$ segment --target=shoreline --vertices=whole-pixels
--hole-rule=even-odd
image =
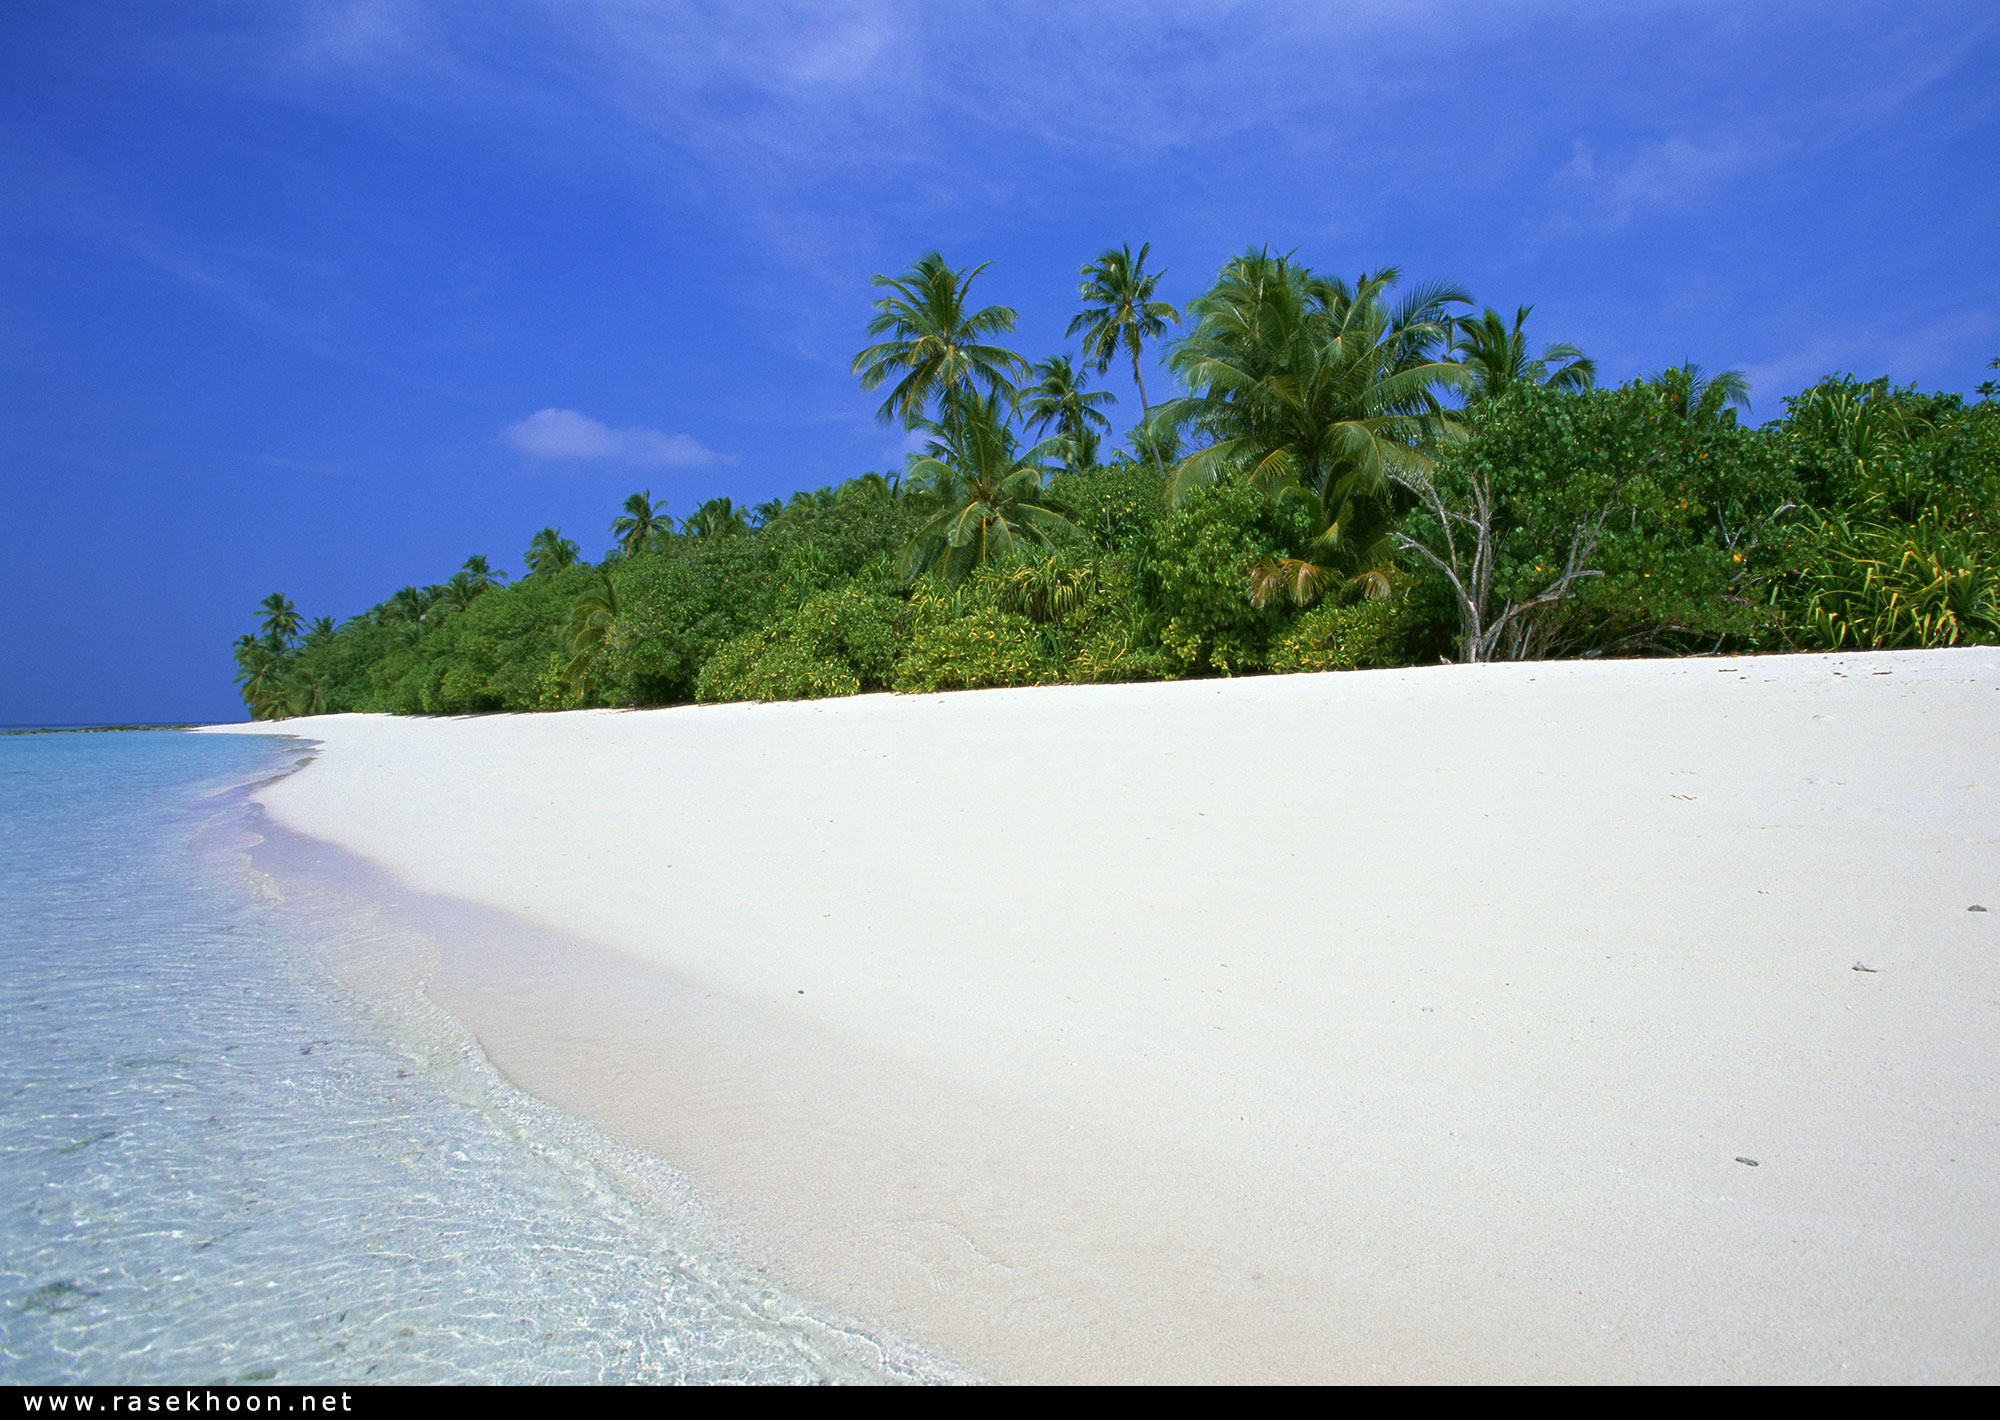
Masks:
[[[438,721],[335,717],[224,728],[320,740],[318,761],[255,796],[287,830],[337,845],[420,892],[496,914],[458,940],[446,929],[430,989],[522,1088],[670,1161],[720,1201],[785,1281],[996,1379],[1994,1379],[2000,1275],[1994,918],[1964,910],[1998,897],[2000,652],[1976,651],[1528,665]]]

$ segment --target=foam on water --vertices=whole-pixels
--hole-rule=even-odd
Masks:
[[[372,925],[359,906],[283,898],[246,864],[244,784],[290,769],[300,750],[287,741],[138,733],[0,739],[0,1344],[0,1382],[407,1381],[790,1381],[948,1379],[952,1373],[891,1341],[813,1312],[728,1258],[687,1184],[659,1162],[626,1154],[512,1090],[460,1029],[414,994],[356,996],[319,970],[321,950],[357,953]]]

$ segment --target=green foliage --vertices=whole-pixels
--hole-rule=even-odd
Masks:
[[[1074,369],[1067,356],[1056,355],[1034,365],[1028,373],[1035,382],[1018,393],[1017,406],[1025,422],[1033,425],[1038,434],[1045,434],[1052,423],[1061,442],[1064,465],[1073,471],[1094,468],[1101,439],[1111,428],[1110,421],[1097,406],[1113,403],[1116,397],[1107,391],[1086,391],[1084,374]]]
[[[696,699],[703,702],[791,700],[848,695],[887,688],[906,641],[910,610],[902,600],[849,585],[813,595],[766,627],[724,644],[707,660],[696,686]]]
[[[600,696],[618,704],[671,704],[692,701],[704,662],[724,644],[753,630],[768,618],[776,600],[776,550],[760,535],[681,539],[670,551],[652,553],[621,563],[613,572],[621,600],[620,622],[604,644]]]
[[[1531,658],[1710,648],[1754,634],[1769,618],[1758,609],[1757,581],[1772,565],[1764,546],[1789,479],[1769,439],[1728,419],[1691,420],[1671,407],[1654,386],[1639,382],[1619,390],[1567,393],[1526,383],[1467,408],[1468,438],[1442,453],[1431,475],[1403,479],[1418,501],[1397,535],[1414,568],[1448,584],[1459,617],[1459,655],[1464,659]]]
[[[601,571],[599,583],[585,591],[573,604],[564,630],[565,650],[568,656],[563,673],[564,682],[577,704],[585,702],[596,688],[596,676],[604,647],[617,629],[621,611],[616,586],[609,571]]]
[[[1145,268],[1151,245],[1144,243],[1135,257],[1128,244],[1106,252],[1080,268],[1078,295],[1083,311],[1072,319],[1065,334],[1082,337],[1084,356],[1102,376],[1121,352],[1129,358],[1143,411],[1149,407],[1139,358],[1146,342],[1163,336],[1169,322],[1178,324],[1181,314],[1170,304],[1157,298],[1157,285],[1166,272],[1146,273]],[[1155,457],[1156,471],[1164,473],[1164,466]]]
[[[1811,563],[1799,574],[1804,639],[1816,647],[1874,649],[1989,644],[2000,638],[2000,559],[1996,559],[1993,539],[1966,523],[1951,524],[1942,512],[1932,509],[1907,524],[1824,518],[1815,523]]]
[[[1787,572],[1772,594],[1793,644],[1812,648],[1941,646],[1993,642],[2000,633],[2000,407],[1986,402],[1967,407],[1956,395],[1933,395],[1837,376],[1789,400],[1781,437],[1809,503],[1793,518],[1783,543]]]
[[[935,436],[926,454],[912,457],[908,470],[915,500],[932,514],[904,546],[903,569],[909,579],[930,571],[950,582],[961,581],[972,569],[1029,548],[1046,547],[1076,530],[1045,502],[1046,459],[1058,451],[1054,440],[1023,449],[1008,423],[1008,412],[998,397],[955,399],[954,416],[946,425],[927,425]]]
[[[1169,493],[1177,500],[1194,487],[1223,480],[1244,480],[1273,498],[1296,495],[1314,503],[1314,559],[1349,576],[1378,568],[1389,554],[1382,538],[1392,510],[1392,480],[1429,468],[1429,447],[1454,429],[1439,397],[1471,383],[1467,367],[1443,357],[1454,326],[1447,308],[1470,298],[1450,284],[1420,285],[1392,306],[1388,294],[1401,278],[1394,268],[1364,274],[1352,285],[1264,252],[1250,252],[1229,263],[1213,288],[1188,307],[1197,324],[1172,352],[1169,364],[1191,393],[1162,407],[1160,421],[1200,441],[1172,470]]]
[[[1249,594],[1249,568],[1260,560],[1287,554],[1294,545],[1309,538],[1311,532],[1296,503],[1276,503],[1248,483],[1227,483],[1190,489],[1177,508],[1160,520],[1153,531],[1149,581],[1160,621],[1158,640],[1178,674],[1231,674],[1265,667],[1268,644],[1284,620],[1279,609],[1255,605]]]
[[[1001,305],[969,310],[970,284],[990,263],[953,272],[936,252],[922,256],[898,279],[877,274],[871,283],[892,293],[879,298],[867,333],[892,337],[857,353],[852,367],[865,391],[896,381],[877,415],[883,423],[899,421],[907,428],[919,427],[934,400],[947,415],[957,399],[983,389],[988,397],[1012,395],[1014,377],[1026,371],[1026,363],[1012,351],[985,342],[985,337],[1014,330],[1016,311]]]
[[[1755,430],[1737,422],[1749,392],[1741,374],[1681,365],[1616,390],[1591,390],[1589,361],[1563,344],[1531,353],[1517,314],[1453,315],[1465,293],[1433,283],[1392,302],[1393,267],[1343,283],[1262,251],[1236,258],[1189,310],[1196,324],[1169,359],[1185,388],[1125,435],[1130,452],[1098,466],[1104,403],[1060,357],[1035,368],[1039,384],[1016,399],[1020,358],[987,338],[1013,327],[1013,311],[969,302],[977,267],[954,271],[932,254],[886,287],[870,331],[886,338],[856,359],[867,389],[894,383],[881,412],[933,435],[905,473],[870,473],[740,510],[725,496],[702,501],[677,532],[648,492],[633,494],[611,526],[619,546],[595,569],[554,526],[537,533],[517,584],[477,555],[442,583],[407,586],[339,626],[273,593],[233,649],[238,687],[257,718],[351,710],[433,714],[803,697],[1407,664],[1435,659],[1665,653],[1717,649],[1939,646],[2000,641],[2000,407],[1990,381],[1978,402],[1836,375],[1789,401],[1784,419]],[[1084,365],[1133,360],[1179,316],[1154,295],[1146,248],[1111,250],[1082,270]],[[1061,436],[1025,448],[1016,414]]]
[[[1404,650],[1410,618],[1406,606],[1393,598],[1374,598],[1343,604],[1322,604],[1298,616],[1271,644],[1269,668],[1278,672],[1314,672],[1390,666],[1405,663]]]
[[[666,514],[666,500],[655,503],[651,498],[649,489],[629,495],[625,501],[622,514],[611,523],[610,530],[618,539],[618,549],[625,557],[635,556],[658,536],[671,528],[671,521]]]
[[[1575,346],[1562,341],[1548,345],[1538,356],[1530,354],[1523,328],[1533,306],[1519,306],[1511,324],[1497,311],[1489,307],[1478,317],[1460,317],[1455,321],[1451,355],[1466,366],[1472,379],[1466,395],[1473,399],[1494,398],[1523,382],[1566,391],[1581,391],[1595,384],[1596,365]]]
[[[410,649],[410,665],[393,684],[383,687],[376,703],[361,708],[440,714],[552,708],[541,674],[552,659],[568,662],[568,627],[577,601],[599,584],[601,574],[588,566],[573,565],[532,575],[515,585],[484,594],[468,611],[446,619]],[[570,703],[566,697],[555,700],[554,705]]]
[[[893,689],[908,693],[1047,684],[1063,679],[1060,666],[1040,628],[1028,616],[1001,607],[998,583],[989,576],[955,587],[930,579],[917,588],[912,598],[913,641],[896,668]]]
[[[545,527],[534,536],[523,558],[529,576],[549,576],[576,565],[580,558],[580,549],[574,541],[563,537],[559,529],[554,527]]]
[[[1149,464],[1137,458],[1123,458],[1084,471],[1059,473],[1049,484],[1047,503],[1099,546],[1110,551],[1129,551],[1145,546],[1163,511],[1164,477]]]

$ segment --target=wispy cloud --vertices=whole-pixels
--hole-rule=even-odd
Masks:
[[[1779,399],[1826,375],[1846,372],[1866,379],[1889,373],[1897,382],[1921,376],[1948,389],[1969,390],[1977,381],[1976,372],[2000,335],[2000,312],[1989,302],[1978,302],[1901,325],[1876,324],[1811,341],[1746,367],[1760,418],[1779,414]]]
[[[735,456],[711,450],[691,436],[639,427],[615,428],[574,410],[545,408],[507,427],[501,434],[502,441],[532,459],[552,463],[581,463],[602,462],[651,467],[702,468],[736,463]]]
[[[1573,140],[1571,158],[1552,175],[1552,186],[1567,199],[1556,225],[1622,228],[1639,215],[1686,210],[1698,206],[1717,187],[1776,155],[1779,145],[1769,142],[1758,144],[1734,136],[1704,141],[1678,135],[1637,145],[1602,159],[1594,145],[1581,138]]]

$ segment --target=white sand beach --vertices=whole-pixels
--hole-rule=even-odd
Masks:
[[[997,1380],[1560,1381],[2000,1381],[2000,651],[1970,651],[1524,665],[433,721],[338,715],[233,729],[323,741],[317,761],[259,794],[275,823],[378,864],[411,890],[468,904],[427,984],[517,1084],[684,1168],[786,1282]]]

